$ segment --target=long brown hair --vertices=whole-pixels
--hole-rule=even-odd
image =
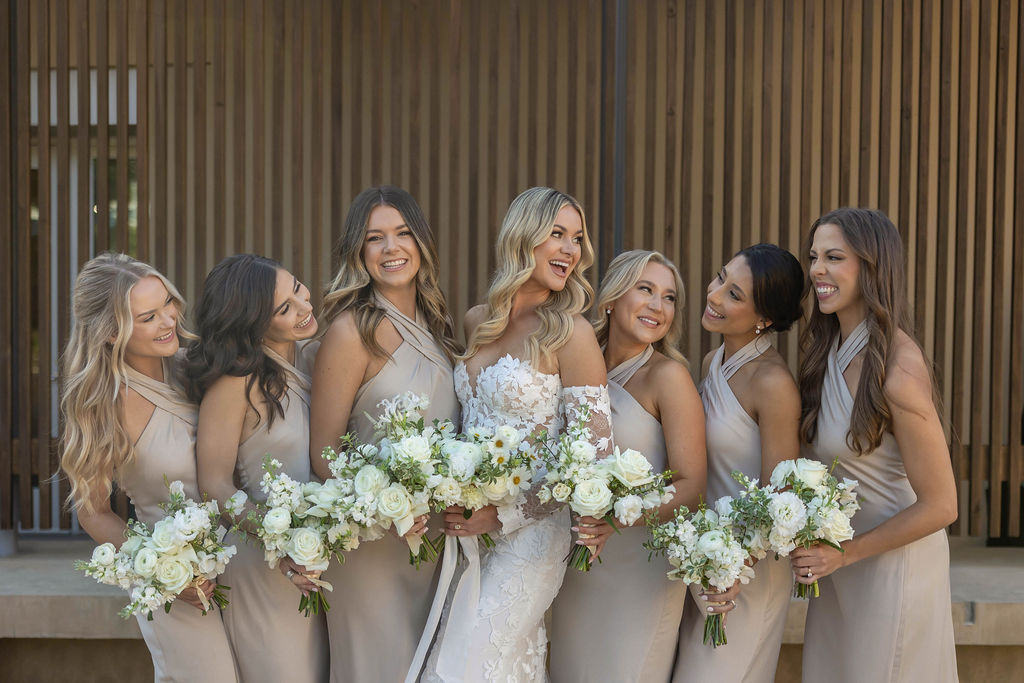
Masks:
[[[364,190],[354,199],[344,222],[343,231],[335,247],[334,259],[338,269],[324,296],[321,318],[323,335],[332,321],[345,310],[352,309],[362,343],[372,354],[386,358],[389,354],[377,343],[375,333],[377,326],[385,316],[385,311],[374,303],[373,284],[362,257],[370,213],[379,206],[388,206],[397,210],[412,233],[420,252],[420,267],[416,276],[416,304],[426,319],[427,327],[451,361],[462,351],[455,338],[453,325],[439,281],[439,262],[435,239],[424,214],[415,199],[405,190],[395,186],[383,185]]]
[[[851,417],[847,443],[860,456],[876,449],[891,426],[892,413],[883,392],[888,361],[893,351],[899,329],[915,340],[907,299],[903,246],[899,233],[889,218],[881,211],[859,208],[838,208],[813,222],[807,238],[805,253],[809,253],[817,227],[828,224],[839,227],[848,246],[860,262],[858,284],[865,308],[869,336]],[[815,297],[808,325],[801,336],[802,358],[797,376],[802,403],[800,434],[803,441],[810,443],[816,439],[823,381],[831,345],[840,331],[837,315],[821,313]],[[808,287],[813,285],[808,275]]]

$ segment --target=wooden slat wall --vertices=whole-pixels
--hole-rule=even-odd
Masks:
[[[730,2],[669,0],[629,4],[629,73],[626,246],[661,248],[683,268],[688,295],[686,355],[697,360],[717,343],[697,326],[707,281],[736,250],[758,241],[777,242],[801,256],[802,241],[813,219],[836,206],[857,205],[882,208],[901,229],[908,251],[908,276],[918,334],[937,369],[956,473],[963,485],[956,534],[1020,537],[1023,454],[1021,446],[1024,279],[1021,262],[1024,245],[1024,174],[1020,122],[1024,99],[1018,82],[1023,62],[1021,3],[1009,0],[976,3],[953,0]],[[781,349],[795,368],[797,332],[782,337]]]
[[[734,251],[756,241],[774,241],[798,253],[808,226],[821,213],[843,204],[873,205],[889,213],[905,235],[917,330],[938,371],[955,469],[963,485],[958,533],[1019,537],[1024,453],[1021,438],[1024,295],[1024,136],[1017,129],[1024,102],[1021,6],[1018,0],[683,1],[535,0],[483,3],[466,0],[307,0],[299,4],[275,0],[7,0],[0,2],[0,85],[16,95],[0,117],[0,244],[17,244],[0,258],[10,297],[0,304],[0,528],[54,525],[50,489],[40,490],[38,519],[32,510],[32,487],[54,470],[51,366],[69,331],[69,286],[81,262],[102,249],[129,250],[165,271],[193,301],[206,272],[227,254],[250,250],[279,258],[310,285],[318,302],[332,267],[330,255],[352,197],[367,185],[389,182],[407,187],[421,203],[439,238],[445,292],[456,315],[482,299],[493,264],[493,239],[506,206],[519,191],[537,183],[562,187],[583,201],[602,268],[618,235],[626,247],[660,248],[681,265],[688,290],[686,356],[698,360],[715,342],[697,323],[707,280]],[[56,98],[44,87],[35,106],[56,111],[56,127],[30,125],[29,74],[40,71],[57,79]],[[796,366],[796,332],[781,339],[783,353]],[[625,156],[614,148],[616,126],[625,131]],[[615,182],[625,182],[624,204],[616,205]],[[39,315],[30,326],[19,324],[34,304]],[[31,191],[31,168],[47,168]],[[38,233],[32,233],[31,206],[38,206]],[[134,221],[128,215],[133,190],[138,194]]]

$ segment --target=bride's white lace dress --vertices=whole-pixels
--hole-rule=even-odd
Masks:
[[[568,509],[554,501],[542,505],[536,498],[537,483],[519,505],[498,508],[502,529],[491,534],[496,546],[487,551],[472,538],[462,545],[467,559],[461,561],[446,596],[435,638],[420,679],[427,683],[438,681],[500,681],[508,683],[546,680],[545,667],[547,640],[543,619],[561,585],[571,541]],[[530,363],[507,355],[480,371],[473,387],[463,362],[456,365],[453,378],[462,408],[462,430],[484,429],[490,431],[503,424],[514,426],[525,436],[545,427],[553,437],[561,433],[566,422],[577,420],[583,403],[589,406],[589,426],[594,443],[602,456],[611,449],[611,419],[607,387],[581,386],[563,387],[559,376],[536,371]],[[440,589],[444,591],[446,578],[443,570]],[[448,552],[446,564],[455,556]]]

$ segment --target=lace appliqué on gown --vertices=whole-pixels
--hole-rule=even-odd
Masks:
[[[452,679],[512,682],[544,681],[547,638],[542,618],[560,588],[571,543],[566,507],[554,501],[541,505],[532,488],[518,505],[499,508],[502,534],[492,534],[496,545],[480,557],[479,597],[472,627],[459,629],[469,641],[444,645],[452,591],[443,613],[435,642],[420,680],[428,682],[443,681],[449,665],[441,651],[450,652],[461,674],[452,675]],[[524,437],[541,429],[556,437],[563,431],[567,420],[577,420],[585,403],[589,408],[589,427],[594,444],[603,455],[611,450],[611,413],[607,387],[562,387],[560,376],[537,372],[530,363],[507,355],[480,371],[474,390],[463,362],[456,365],[454,372],[455,388],[462,406],[463,430],[484,429],[490,431],[503,424],[515,427]],[[454,586],[464,577],[457,576]],[[542,479],[542,469],[535,476]]]

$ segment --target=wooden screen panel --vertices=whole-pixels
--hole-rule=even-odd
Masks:
[[[0,530],[13,528],[14,511],[13,506],[13,439],[14,433],[12,396],[15,384],[12,348],[9,340],[13,339],[15,315],[13,297],[0,297]],[[16,138],[12,139],[12,118],[16,118],[17,104],[12,102],[12,106],[0,107],[0,244],[14,244],[15,227],[12,220],[15,213],[14,179],[17,172]],[[0,54],[9,55],[16,54],[12,42],[11,10],[16,0],[1,0],[0,5]],[[0,285],[8,292],[14,292],[14,265],[20,254],[17,248],[0,250]],[[11,85],[15,76],[13,59],[1,59],[0,64],[0,92],[11,92]]]

